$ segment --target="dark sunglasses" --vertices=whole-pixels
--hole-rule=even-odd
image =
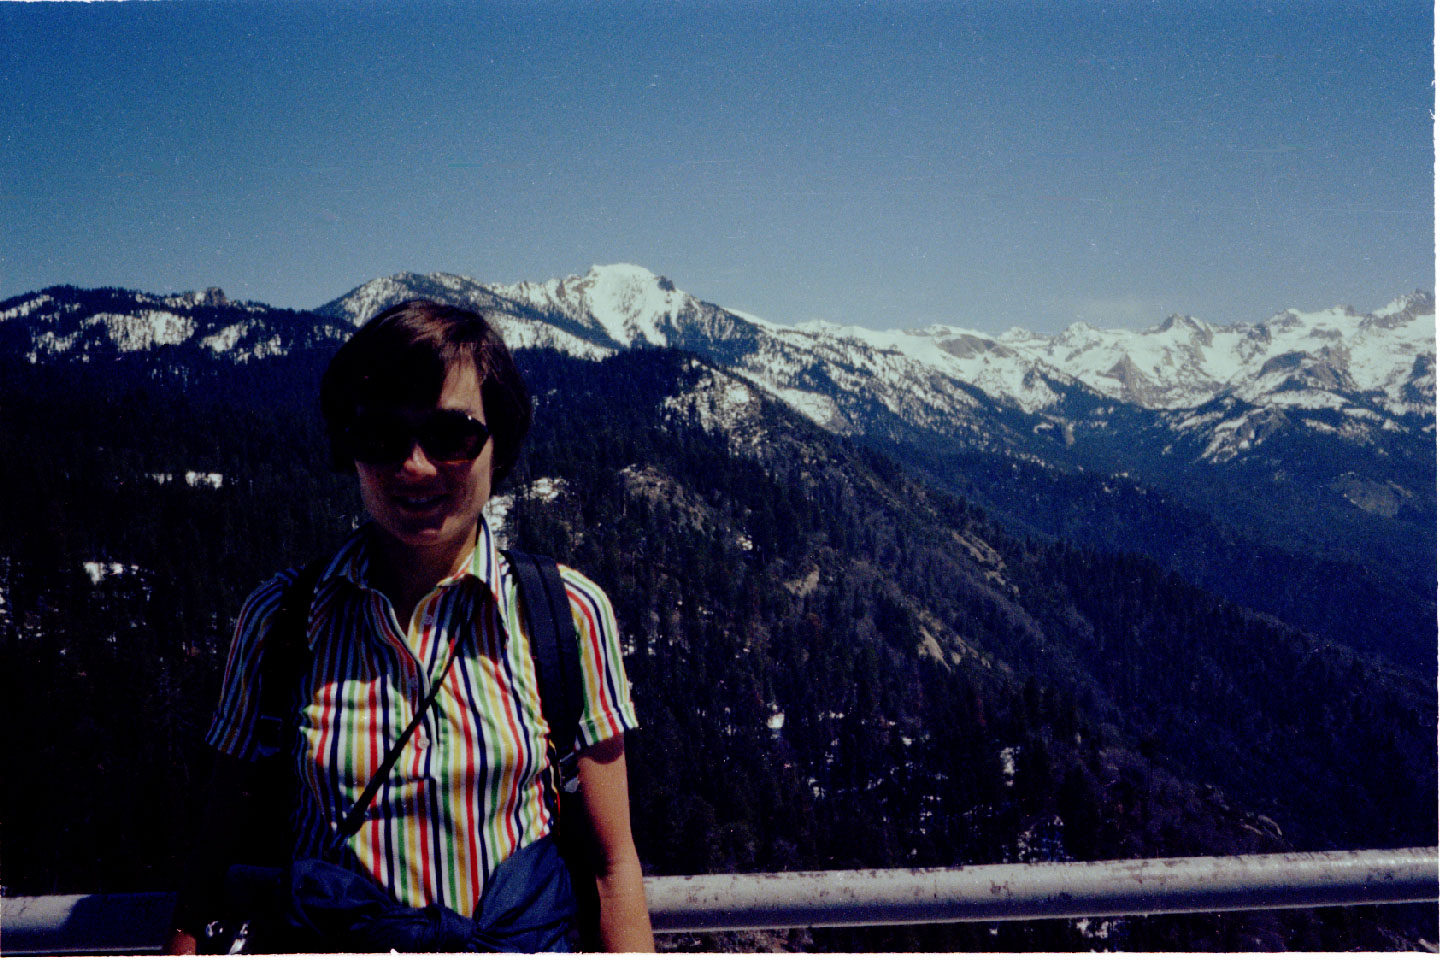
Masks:
[[[459,410],[436,410],[417,416],[408,416],[392,411],[359,413],[345,432],[346,445],[353,460],[364,463],[393,463],[406,460],[417,441],[427,458],[433,462],[456,463],[472,460],[479,456],[491,434],[484,423]]]

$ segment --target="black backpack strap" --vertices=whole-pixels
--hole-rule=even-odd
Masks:
[[[248,798],[243,835],[248,837],[244,854],[250,862],[277,865],[287,862],[293,851],[292,815],[297,794],[293,747],[298,732],[300,704],[297,699],[303,678],[308,674],[313,659],[308,640],[309,613],[318,580],[327,562],[318,560],[306,565],[286,588],[266,634],[259,667],[259,715],[256,728],[256,749],[245,792]]]
[[[225,871],[241,857],[247,862],[277,866],[286,862],[292,853],[291,810],[294,793],[294,765],[288,752],[299,724],[295,695],[312,659],[307,640],[309,608],[324,562],[316,561],[304,567],[282,593],[280,602],[266,632],[259,670],[259,718],[255,729],[256,755],[250,763],[217,755],[202,819],[196,822],[191,857],[175,908],[175,926],[201,938],[204,953],[225,945],[225,933],[217,921],[229,922],[224,900]]]
[[[574,751],[583,699],[578,639],[566,591],[556,562],[550,557],[513,551],[504,551],[520,588],[521,603],[529,622],[532,654],[535,661],[542,712],[550,729],[550,740],[557,757],[561,789],[571,793],[577,788]]]
[[[515,551],[504,551],[519,585],[521,603],[529,623],[532,655],[535,662],[542,712],[550,729],[549,744],[561,792],[574,795],[578,789],[578,760],[574,751],[583,699],[579,641],[559,567],[552,558]],[[593,843],[587,819],[573,815],[578,797],[561,801],[547,783],[546,798],[557,821],[553,835],[567,867],[577,903],[575,929],[577,950],[600,951],[598,890],[595,881]]]
[[[295,580],[284,589],[278,610],[267,634],[260,667],[259,716],[256,734],[259,760],[272,757],[289,748],[291,742],[287,735],[294,732],[296,716],[295,691],[310,666],[311,654],[307,636],[309,612],[314,593],[325,562],[313,561],[299,571]]]

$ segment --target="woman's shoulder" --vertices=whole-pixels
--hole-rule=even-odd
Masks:
[[[253,637],[257,641],[262,638],[274,616],[280,607],[287,592],[297,580],[300,574],[300,568],[289,568],[278,572],[264,581],[252,591],[242,605],[238,619],[236,635]]]
[[[279,600],[290,586],[296,582],[300,573],[300,568],[287,568],[276,573],[259,584],[248,596],[245,605],[264,604]]]
[[[613,606],[605,591],[584,573],[562,564],[559,569],[577,624],[584,638],[597,642],[602,646],[612,646],[618,637],[619,630]]]
[[[335,552],[314,556],[303,566],[293,566],[281,570],[262,582],[249,594],[242,608],[242,620],[247,611],[256,615],[271,615],[279,607],[289,591],[303,581],[315,593],[325,593],[329,588],[321,586],[343,579],[353,579],[360,570],[360,577],[368,563],[365,552],[365,527],[358,528]]]
[[[564,585],[573,598],[588,597],[603,601],[608,604],[608,600],[603,589],[596,582],[580,571],[563,563],[557,563]]]
[[[572,607],[581,611],[590,610],[594,615],[593,620],[603,627],[613,621],[613,610],[611,602],[604,589],[586,574],[564,563],[555,562],[568,599]],[[507,584],[510,597],[519,597],[521,593],[520,576],[511,554],[515,551],[506,551],[502,569],[502,577]]]
[[[572,596],[578,594],[604,597],[604,591],[597,583],[585,574],[567,564],[539,554],[508,549],[499,552],[503,558],[500,566],[502,578],[512,585],[518,584],[520,577],[519,567],[526,558],[534,558],[540,565],[550,561],[558,569],[563,584]]]

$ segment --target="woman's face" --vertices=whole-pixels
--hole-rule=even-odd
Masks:
[[[414,439],[404,460],[381,463],[356,462],[362,502],[383,535],[426,556],[456,564],[470,548],[482,508],[490,496],[494,440],[487,440],[477,458],[456,462],[432,461]],[[397,413],[417,423],[434,410],[460,411],[484,423],[482,396],[474,363],[465,360],[450,366],[434,408],[401,408]]]

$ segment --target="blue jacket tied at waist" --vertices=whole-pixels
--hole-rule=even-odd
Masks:
[[[576,908],[568,871],[551,838],[547,836],[510,855],[488,880],[475,917],[467,918],[447,907],[434,904],[419,908],[400,905],[369,877],[330,863],[311,859],[296,861],[280,875],[269,909],[262,912],[263,919],[253,925],[246,952],[354,952],[359,953],[408,952],[568,952],[566,937]]]

